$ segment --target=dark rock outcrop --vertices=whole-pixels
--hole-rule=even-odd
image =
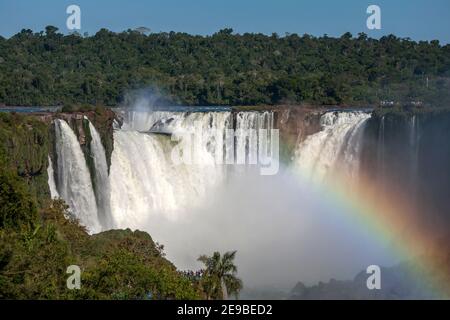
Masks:
[[[411,299],[435,299],[441,297],[424,283],[417,279],[411,269],[408,265],[403,264],[392,268],[381,268],[382,281],[381,282],[381,289],[368,290],[366,282],[369,275],[364,271],[361,272],[352,280],[343,281],[332,279],[327,283],[320,282],[316,285],[308,287],[300,282],[292,289],[289,299],[298,300],[388,300]]]

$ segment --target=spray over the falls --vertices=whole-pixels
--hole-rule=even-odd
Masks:
[[[111,215],[110,198],[110,185],[108,169],[105,150],[102,143],[101,138],[93,124],[87,119],[84,121],[88,121],[90,134],[91,134],[90,151],[91,151],[95,170],[94,182],[95,188],[94,187],[98,212],[98,218],[100,223],[104,229],[108,229],[114,226]]]
[[[364,130],[364,126],[371,115],[365,112],[327,112],[321,118],[321,130],[315,134],[308,136],[297,148],[294,161],[298,169],[303,172],[309,174],[309,178],[321,180],[325,179],[327,175],[337,170],[343,170],[351,177],[357,178],[359,167],[360,154],[362,146],[362,137]]]
[[[56,120],[56,191],[69,205],[72,211],[91,232],[117,228],[139,229],[149,232],[155,240],[165,245],[168,258],[178,267],[193,269],[200,267],[196,260],[198,255],[215,251],[236,250],[239,273],[248,287],[269,286],[286,289],[292,287],[297,280],[310,284],[329,278],[348,279],[371,264],[390,265],[397,262],[384,243],[376,243],[365,226],[357,227],[344,221],[327,194],[314,187],[331,179],[336,171],[349,182],[357,184],[362,172],[375,181],[394,172],[398,174],[398,181],[414,181],[410,174],[420,175],[421,141],[432,138],[417,131],[425,125],[414,119],[405,124],[408,143],[400,158],[410,160],[403,170],[409,173],[403,177],[389,155],[393,153],[387,139],[388,134],[392,140],[391,123],[383,119],[378,126],[367,111],[327,112],[320,116],[320,128],[300,141],[296,147],[292,162],[283,167],[276,176],[262,176],[251,164],[260,149],[271,149],[270,138],[264,146],[254,141],[249,131],[263,128],[271,130],[275,128],[276,119],[273,112],[229,112],[195,112],[141,111],[122,111],[123,126],[115,125],[114,144],[109,172],[100,137],[94,126],[89,122],[91,135],[90,150],[96,173],[90,173],[76,136],[66,121]],[[214,133],[189,144],[183,133],[200,129],[214,129]],[[192,164],[174,163],[172,156],[175,149],[185,155],[190,154],[201,160]],[[225,142],[227,129],[235,129],[234,145],[231,150]],[[246,165],[227,165],[222,160],[232,153],[234,160],[243,159]],[[301,172],[301,180],[295,175]]]
[[[250,142],[250,130],[265,128],[270,130],[273,125],[273,116],[270,112],[237,114],[236,119],[236,145],[231,147],[225,144],[226,130],[233,128],[233,118],[231,112],[215,112],[205,113],[201,112],[185,113],[155,112],[139,112],[131,111],[126,114],[124,127],[114,133],[115,148],[112,156],[111,175],[111,187],[112,215],[118,227],[140,228],[151,216],[162,215],[172,220],[176,220],[184,209],[198,205],[217,187],[223,184],[230,172],[224,160],[230,154],[244,164],[251,163],[250,155],[256,154],[259,146],[257,141]],[[189,164],[172,162],[175,145],[183,156],[196,159]],[[200,131],[211,133],[206,137],[201,134],[194,134],[186,139],[185,132],[195,133]]]
[[[274,128],[274,114],[269,112],[241,112],[234,115],[229,112],[216,112],[204,113],[136,112],[125,113],[123,128],[115,131],[115,147],[112,157],[111,175],[112,197],[112,214],[119,228],[144,229],[160,242],[165,244],[168,256],[179,268],[198,268],[196,259],[200,252],[222,251],[236,249],[239,253],[237,259],[241,275],[248,286],[269,285],[288,288],[294,279],[303,279],[312,282],[333,277],[351,277],[375,256],[382,262],[389,261],[381,248],[371,243],[364,231],[343,230],[330,224],[333,208],[329,208],[319,195],[308,189],[307,185],[299,183],[292,176],[290,169],[284,169],[277,176],[263,177],[251,166],[231,166],[217,165],[214,159],[225,155],[228,151],[223,144],[224,130],[234,125],[236,132],[234,151],[236,159],[244,159],[247,164],[252,163],[252,157],[261,146],[253,144],[249,129]],[[308,158],[304,153],[309,151],[311,157],[324,158],[322,163],[335,164],[341,159],[352,160],[351,167],[356,169],[362,128],[369,115],[365,113],[329,113],[322,117],[323,128],[304,149],[299,145],[298,156]],[[216,128],[218,134],[203,144],[196,144],[195,155],[203,159],[202,165],[176,165],[169,160],[172,147],[184,143],[170,139],[178,133],[199,126]],[[354,252],[354,258],[351,262],[345,259],[346,252]],[[317,264],[323,265],[322,270],[318,270]],[[363,251],[360,244],[366,244]]]
[[[82,225],[86,226],[91,233],[96,233],[101,231],[101,226],[98,219],[98,212],[91,178],[82,149],[76,136],[66,121],[58,119],[55,122],[56,146],[57,168],[57,184],[58,193],[68,204],[73,215],[78,218]]]

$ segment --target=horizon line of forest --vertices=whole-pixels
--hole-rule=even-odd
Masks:
[[[401,103],[418,102],[435,107],[450,107],[450,45],[441,45],[438,40],[428,41],[415,41],[390,35],[375,39],[363,33],[354,36],[348,32],[337,38],[326,36],[316,37],[309,35],[287,34],[282,37],[276,34],[268,35],[251,33],[237,34],[228,28],[207,36],[193,35],[177,32],[152,33],[141,28],[117,33],[102,29],[92,36],[85,36],[75,33],[63,35],[54,26],[46,26],[45,31],[35,32],[27,28],[7,39],[0,36],[0,105],[42,106],[80,104],[111,106],[124,105],[136,98],[136,93],[145,88],[156,88],[157,94],[152,95],[155,104],[252,106],[285,104],[300,105],[330,105],[355,106],[378,105],[383,101],[393,101]]]

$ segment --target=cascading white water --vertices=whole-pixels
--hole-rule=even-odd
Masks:
[[[82,225],[86,226],[90,233],[101,232],[101,227],[98,218],[98,212],[90,174],[84,156],[77,138],[75,134],[67,123],[63,120],[57,119],[55,122],[56,144],[57,168],[57,189],[59,194],[66,202],[69,205],[71,213],[78,219]]]
[[[59,194],[57,190],[56,183],[54,177],[54,173],[53,164],[50,156],[48,156],[48,162],[49,162],[47,170],[48,178],[48,182],[50,193],[50,195],[52,199],[56,199],[59,198]]]
[[[90,151],[91,151],[95,169],[95,181],[94,181],[96,200],[98,211],[98,218],[104,230],[113,227],[110,211],[110,185],[108,169],[105,150],[101,141],[101,138],[96,129],[86,117],[84,121],[88,121],[90,133],[91,134]]]
[[[123,127],[114,131],[114,146],[109,177],[105,153],[99,134],[93,125],[89,122],[92,140],[90,147],[95,168],[95,175],[93,184],[83,154],[75,134],[64,120],[56,120],[58,175],[57,188],[52,188],[50,177],[53,166],[49,165],[49,185],[52,191],[52,197],[59,195],[67,201],[74,214],[93,232],[116,227],[137,229],[151,221],[152,215],[161,215],[174,221],[188,209],[202,202],[207,194],[226,181],[229,170],[223,163],[228,152],[233,151],[236,163],[255,164],[259,148],[270,148],[270,146],[259,146],[256,137],[258,129],[272,129],[274,120],[272,112],[238,112],[235,119],[235,145],[231,151],[225,142],[226,130],[234,126],[231,112],[188,113],[184,112],[127,112]],[[297,149],[294,166],[316,179],[324,179],[337,163],[352,177],[357,176],[363,128],[370,115],[363,112],[326,112],[321,119],[321,131],[308,137]],[[183,159],[189,158],[187,162],[177,163],[174,159],[174,154]],[[232,172],[243,172],[234,168]]]
[[[255,112],[239,112],[236,116],[236,164],[257,164],[258,159],[257,158],[261,147],[265,151],[270,149],[270,144],[271,140],[270,135],[270,128],[273,129],[273,123],[274,119],[273,112],[265,112],[261,113]],[[260,129],[269,129],[266,133],[268,136],[265,140],[267,144],[263,146],[258,144],[258,135]]]
[[[187,114],[152,113],[152,115],[145,115],[136,123],[133,117],[121,130],[115,131],[114,135],[115,147],[112,155],[111,176],[111,205],[113,218],[117,223],[116,227],[141,228],[152,216],[160,214],[170,219],[176,219],[181,210],[195,204],[224,177],[224,168],[215,165],[214,157],[222,153],[223,137],[217,135],[204,143],[194,143],[194,150],[191,150],[192,145],[182,140],[178,142],[172,141],[170,136],[138,132],[136,129],[147,131],[157,122],[167,122],[170,118],[170,129],[176,137],[184,131],[201,127],[209,127],[224,128],[228,125],[229,113]],[[203,165],[194,164],[190,165],[174,163],[171,158],[173,147],[178,143],[182,151],[201,160]]]
[[[50,189],[53,197],[61,196],[69,205],[74,215],[93,233],[116,227],[122,228],[129,227],[136,229],[144,225],[151,216],[159,214],[174,220],[186,209],[200,203],[207,193],[225,181],[227,176],[226,155],[231,154],[243,164],[253,164],[259,147],[258,140],[251,140],[256,129],[273,129],[273,112],[241,112],[236,115],[236,146],[228,146],[225,140],[228,130],[234,126],[231,112],[127,112],[122,128],[116,128],[114,135],[115,142],[109,176],[104,146],[96,129],[88,120],[91,136],[90,149],[95,169],[94,177],[91,179],[84,156],[75,134],[64,120],[56,120],[57,183],[52,187],[53,168],[51,161],[48,169]]]
[[[145,230],[166,247],[168,257],[179,268],[197,268],[196,259],[203,252],[238,250],[239,273],[246,285],[282,283],[288,288],[297,277],[317,280],[329,277],[352,276],[376,257],[377,264],[385,262],[384,251],[371,242],[364,230],[354,230],[351,225],[336,225],[329,221],[336,221],[335,209],[330,204],[326,194],[318,194],[308,183],[283,170],[276,176],[262,176],[246,165],[217,165],[215,157],[225,157],[228,150],[223,144],[226,128],[235,127],[235,160],[242,159],[248,164],[261,146],[252,140],[250,131],[262,128],[273,128],[273,112],[238,112],[233,116],[228,112],[196,113],[159,113],[145,114],[141,112],[127,114],[123,127],[114,132],[114,148],[110,172],[112,213],[117,227]],[[326,175],[323,170],[336,164],[339,158],[348,163],[349,171],[356,172],[359,161],[362,129],[370,114],[355,112],[351,113],[328,113],[322,117],[322,130],[311,136],[299,146],[297,162],[305,171],[312,170],[311,175]],[[218,129],[203,141],[184,145],[186,137],[183,133],[211,127]],[[201,165],[176,164],[170,156],[177,147],[185,154],[191,153],[201,160]],[[352,262],[345,258],[347,252],[353,252]],[[317,265],[323,266],[319,272]]]
[[[327,196],[315,192],[306,181],[299,181],[288,172],[266,177],[248,170],[248,166],[226,166],[220,161],[230,151],[223,141],[228,128],[236,127],[234,158],[244,158],[248,164],[257,149],[269,147],[251,143],[250,129],[273,128],[274,117],[272,112],[241,112],[233,115],[229,112],[190,113],[174,112],[129,112],[121,128],[116,124],[114,134],[114,149],[112,154],[109,180],[111,188],[111,218],[115,225],[107,228],[127,228],[144,230],[166,246],[168,258],[180,268],[196,268],[196,258],[200,254],[215,251],[238,250],[237,264],[245,283],[264,284],[284,281],[287,288],[295,281],[304,277],[314,281],[342,275],[352,276],[376,256],[383,256],[364,234],[364,230],[354,230],[349,226],[334,227],[329,221],[335,218],[334,209],[327,204]],[[310,136],[299,146],[295,165],[315,176],[326,176],[329,169],[340,159],[348,163],[349,172],[357,172],[362,130],[369,114],[354,112],[350,113],[327,113],[322,118],[322,130]],[[75,171],[64,167],[64,163],[85,163],[78,141],[69,126],[64,123],[57,123],[58,156],[58,177],[65,176],[67,181]],[[173,159],[174,150],[193,157],[192,164],[178,163]],[[95,152],[104,153],[93,133],[91,145],[96,170],[102,167],[95,159]],[[76,198],[70,191],[60,195],[70,204]],[[75,175],[89,177],[88,168],[78,168]],[[82,189],[93,200],[89,203],[95,207],[95,199],[91,183],[90,190]],[[78,196],[78,200],[77,211],[87,202]],[[195,141],[190,142],[186,132],[194,133]],[[349,252],[354,253],[351,263],[344,256]],[[89,182],[81,184],[81,178],[73,186],[89,186]],[[90,226],[96,223],[81,220],[84,225]],[[234,175],[236,167],[245,168]],[[318,272],[317,265],[325,266]],[[86,206],[86,213],[93,212]],[[96,131],[90,125],[91,133]],[[208,133],[209,128],[216,129]],[[94,177],[96,182],[102,179]],[[375,260],[381,264],[384,260]],[[203,131],[204,135],[195,134]]]
[[[182,112],[175,112],[157,111],[153,112],[135,111],[123,111],[121,112],[124,122],[121,129],[130,131],[131,130],[144,132],[150,130],[154,124],[160,123],[165,125],[169,125],[172,121],[176,120],[180,121],[186,117],[188,113]]]
[[[361,143],[364,125],[371,115],[364,112],[327,112],[321,118],[321,131],[307,137],[299,146],[295,154],[295,161],[294,166],[304,174],[319,181],[324,179],[339,165],[339,170],[345,170],[340,174],[346,174],[353,178],[357,176],[359,167],[359,156],[361,149]]]
[[[227,129],[232,129],[232,114],[228,112],[191,113],[149,112],[127,112],[123,128],[114,132],[115,147],[113,152],[110,178],[111,184],[111,204],[113,219],[117,222],[116,227],[123,228],[127,227],[136,228],[146,224],[152,215],[162,214],[169,219],[175,220],[187,209],[200,203],[206,196],[208,192],[214,192],[214,188],[226,181],[227,174],[226,157],[229,152],[234,152],[225,142]],[[250,129],[273,128],[273,113],[246,112],[237,114],[236,123],[236,158],[247,159],[252,152],[249,148],[258,148],[257,144],[249,144],[248,138]],[[185,161],[176,161],[177,157]]]

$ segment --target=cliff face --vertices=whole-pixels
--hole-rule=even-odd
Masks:
[[[280,159],[284,162],[290,162],[294,154],[296,148],[306,137],[319,131],[320,131],[320,118],[324,111],[322,110],[314,110],[305,108],[289,107],[282,107],[273,109],[275,116],[274,128],[279,129],[280,135]]]
[[[237,107],[232,108],[233,112],[257,111],[258,112],[270,111],[274,113],[274,128],[279,130],[280,145],[280,161],[287,163],[291,161],[297,146],[308,136],[321,130],[320,121],[320,117],[328,110],[324,108],[295,105],[281,105],[279,106]]]
[[[91,135],[88,123],[85,119],[87,117],[99,133],[104,147],[105,149],[107,162],[109,167],[111,163],[111,155],[114,147],[113,138],[113,123],[116,118],[114,112],[109,109],[100,109],[95,111],[63,113],[53,113],[35,114],[36,117],[50,126],[52,121],[55,119],[63,119],[69,124],[77,136],[81,146],[85,155],[90,155],[89,147],[91,140]]]
[[[365,133],[361,159],[361,167],[371,181],[375,181],[381,184],[389,181],[388,189],[399,198],[410,199],[416,212],[426,212],[426,220],[422,223],[436,229],[445,228],[450,220],[448,194],[450,187],[450,145],[447,140],[450,135],[450,112],[444,110],[437,112],[432,111],[410,112],[392,111],[385,112],[375,111],[367,123]]]
[[[430,174],[436,173],[433,181],[443,181],[440,190],[427,185],[422,188],[422,193],[430,197],[446,198],[441,194],[448,186],[447,163],[450,159],[450,149],[443,139],[442,133],[450,132],[450,112],[439,113],[425,112],[406,113],[386,112],[374,112],[366,125],[363,152],[361,161],[367,172],[376,174],[380,163],[380,157],[382,153],[388,174],[400,176],[398,181],[403,181],[402,177],[410,176],[410,170],[415,164],[411,163],[412,153],[416,151],[418,163],[423,163],[433,167],[438,163],[441,171],[435,170]],[[46,169],[48,165],[48,154],[56,164],[55,153],[54,128],[51,124],[55,118],[64,119],[72,128],[79,140],[92,176],[94,172],[90,147],[91,133],[85,117],[89,119],[99,133],[105,150],[108,168],[111,164],[111,157],[114,145],[113,138],[113,123],[116,118],[115,113],[107,108],[93,111],[64,113],[44,113],[27,115],[13,114],[1,114],[0,146],[6,162],[17,171],[19,175],[27,180],[30,186],[39,197],[48,198],[47,175]],[[286,163],[290,162],[297,147],[306,137],[320,131],[320,118],[326,110],[295,106],[280,106],[261,109],[259,111],[270,110],[274,112],[274,128],[280,129],[280,160]],[[428,175],[420,179],[428,182],[430,173],[427,168]],[[246,111],[238,109],[234,112]]]
[[[104,109],[97,111],[66,113],[46,113],[30,114],[0,113],[0,164],[14,171],[27,182],[30,191],[39,203],[50,198],[47,170],[49,155],[55,164],[55,132],[52,123],[54,119],[64,119],[71,126],[78,138],[86,159],[89,168],[92,175],[94,171],[90,149],[91,135],[86,117],[90,120],[100,134],[105,151],[108,167],[111,163],[111,156],[113,149],[113,122],[116,116],[111,110]]]
[[[14,172],[25,181],[32,196],[41,203],[45,199],[50,197],[47,181],[47,177],[48,155],[51,149],[50,134],[50,127],[46,124],[33,117],[16,114],[0,113],[0,169]]]
[[[63,118],[70,123],[80,140],[87,149],[90,134],[83,119],[86,115],[98,129],[103,138],[110,139],[112,147],[112,119],[98,114],[48,114],[32,115],[0,113],[0,299],[148,299],[151,292],[151,299],[198,299],[201,293],[188,279],[179,274],[173,264],[164,258],[162,247],[155,243],[149,235],[143,232],[124,230],[107,231],[90,237],[76,220],[71,219],[66,206],[62,200],[51,201],[47,181],[48,154],[52,154],[53,134],[52,119]],[[74,263],[82,269],[82,284],[80,290],[67,290],[66,283],[67,277],[66,268]]]

